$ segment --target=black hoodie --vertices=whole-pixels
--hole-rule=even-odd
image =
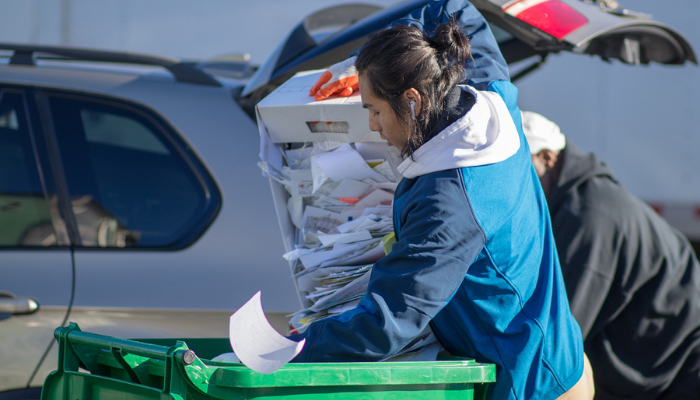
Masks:
[[[563,163],[558,180],[549,195],[548,203],[552,219],[553,229],[572,312],[581,326],[586,353],[592,365],[597,399],[636,398],[640,399],[655,398],[670,385],[691,351],[700,348],[700,265],[687,239],[653,211],[649,206],[629,193],[614,179],[611,169],[591,154],[585,154],[568,141],[562,153]]]

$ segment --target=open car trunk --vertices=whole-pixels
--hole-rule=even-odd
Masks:
[[[651,62],[670,64],[697,63],[693,48],[681,34],[672,28],[652,20],[649,16],[617,7],[617,3],[607,0],[596,3],[580,0],[471,0],[472,4],[479,9],[491,25],[504,57],[509,64],[533,57],[533,63],[512,74],[513,81],[538,68],[549,54],[562,51],[599,56],[604,60],[616,59],[629,64],[647,64]],[[242,92],[244,107],[250,108],[271,91],[299,71],[324,68],[345,59],[362,45],[372,33],[384,28],[390,23],[427,4],[431,0],[413,0],[385,9],[364,4],[352,4],[330,7],[310,15],[295,28],[258,70]]]

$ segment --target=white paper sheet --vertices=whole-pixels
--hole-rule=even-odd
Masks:
[[[312,252],[312,249],[298,248],[284,254],[283,253],[283,258],[288,261],[293,261],[304,255]]]
[[[317,267],[325,263],[329,265],[334,265],[333,262],[345,256],[351,255],[355,258],[355,254],[359,254],[367,245],[368,241],[364,241],[335,247],[332,249],[320,251],[316,251],[301,256],[300,259],[305,268],[309,269]]]
[[[393,212],[393,206],[380,205],[376,207],[368,207],[363,210],[361,217],[373,214],[378,217],[382,217],[386,216],[389,217],[393,217],[392,210]]]
[[[390,146],[385,153],[385,158],[389,164],[396,178],[396,182],[400,181],[403,177],[397,168],[405,160],[401,155],[401,151],[394,146]]]
[[[356,308],[359,303],[361,299],[357,299],[346,303],[343,303],[337,306],[331,308],[327,310],[330,314],[339,314],[352,309]]]
[[[344,211],[352,209],[354,205],[339,200],[335,198],[328,196],[320,196],[315,202],[314,200],[313,206],[321,209],[335,212],[340,213]]]
[[[314,147],[324,152],[327,152],[335,149],[347,143],[345,142],[339,141],[326,140],[322,141],[314,142]]]
[[[378,165],[373,168],[374,171],[380,174],[386,178],[391,182],[396,182],[399,180],[394,173],[393,169],[389,162],[385,161]]]
[[[321,187],[314,191],[315,196],[329,196],[332,192],[340,183],[340,181],[336,182],[331,181],[333,180],[328,179]]]
[[[273,168],[277,170],[281,170],[283,166],[283,156],[282,151],[277,145],[273,143],[265,126],[259,114],[256,109],[256,116],[261,139],[260,142],[260,151],[259,156],[261,161],[268,164]]]
[[[312,175],[311,170],[289,170],[290,183],[291,189],[291,195],[294,197],[305,197],[313,195],[313,179]]]
[[[361,217],[348,222],[346,222],[336,227],[340,233],[348,233],[362,228],[360,228],[363,224],[367,225],[372,224],[379,218],[373,214],[368,214]]]
[[[360,265],[364,264],[373,263],[385,256],[385,254],[382,245],[376,245],[370,248],[369,249],[358,254],[353,254],[352,253],[353,257],[341,259],[343,263],[349,265]],[[323,267],[333,265],[333,263],[329,262],[325,262],[320,265]],[[380,244],[381,240],[380,238],[375,244]]]
[[[348,144],[343,145],[331,152],[315,157],[312,162],[312,172],[313,170],[313,164],[316,163],[326,176],[334,181],[340,180],[344,178],[350,178],[360,180],[370,178],[378,182],[386,182],[388,181],[384,176],[373,170],[366,162],[359,153]]]
[[[370,179],[366,179],[362,181],[369,184],[370,184],[373,189],[383,189],[389,191],[393,193],[395,192],[398,185],[398,183],[394,182],[384,182],[380,183],[372,180]]]
[[[303,198],[299,197],[290,197],[287,202],[287,209],[289,213],[290,218],[293,224],[299,229],[302,225],[302,221],[304,209]]]
[[[336,234],[318,235],[319,240],[320,239],[323,246],[328,246],[336,243],[341,244],[353,243],[353,242],[369,240],[373,238],[368,230],[360,230],[360,231],[344,234]]]
[[[385,205],[389,206],[392,205],[394,195],[391,193],[381,189],[375,189],[360,200],[354,205],[353,209],[361,209],[363,210],[368,207],[375,207],[379,205]]]
[[[380,142],[355,142],[355,148],[361,155],[365,160],[374,159],[384,159],[386,151],[389,147],[385,141]]]
[[[340,213],[341,217],[345,223],[346,222],[351,221],[361,217],[363,213],[363,210],[355,210],[354,207],[351,207],[350,210],[344,211]]]
[[[314,232],[318,232],[329,233],[334,231],[337,226],[347,221],[342,219],[341,215],[335,212],[324,210],[310,206],[306,206],[302,219],[302,227],[306,230]]]
[[[270,325],[265,316],[261,303],[260,292],[258,292],[230,317],[229,332],[229,338],[233,351],[243,364],[257,372],[268,374],[277,370],[293,359],[302,350],[305,343],[305,339],[299,342],[294,342],[281,335]]]
[[[285,176],[282,172],[266,162],[257,162],[258,167],[263,171],[263,176],[266,176],[280,183],[280,184],[288,186],[290,182],[287,176]]]
[[[325,173],[321,166],[318,163],[318,158],[322,156],[313,156],[311,159],[311,167],[312,177],[313,193],[316,193],[326,182],[330,180],[330,179]]]
[[[317,283],[312,274],[305,274],[298,277],[297,280],[298,288],[302,295],[304,295],[313,291],[314,287]]]
[[[335,246],[334,249],[339,248],[347,248],[350,246],[358,246],[352,251],[342,254],[338,257],[330,258],[320,264],[319,267],[324,268],[332,266],[345,265],[358,265],[372,263],[379,259],[381,257],[375,257],[374,248],[380,247],[381,239],[377,238],[369,241],[361,242],[345,245]],[[382,250],[382,257],[384,254]]]
[[[346,178],[341,180],[337,187],[331,192],[330,197],[337,198],[358,198],[362,196],[371,186],[364,182],[348,178]]]
[[[340,300],[353,297],[360,294],[364,294],[367,290],[367,288],[371,274],[371,272],[368,272],[351,282],[341,289],[333,291],[333,295],[326,298],[310,307],[309,310],[317,312],[325,308],[329,304],[336,304]]]
[[[313,145],[308,147],[303,147],[298,149],[286,150],[284,152],[285,157],[289,166],[293,169],[297,170],[310,168],[310,158],[314,150]]]

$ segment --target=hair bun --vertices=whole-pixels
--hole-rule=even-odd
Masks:
[[[430,39],[431,44],[444,59],[448,65],[458,65],[463,66],[471,56],[469,40],[464,34],[454,19],[450,19],[450,21],[439,25]]]

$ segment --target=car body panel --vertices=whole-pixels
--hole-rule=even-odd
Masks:
[[[37,251],[3,251],[0,266],[0,291],[9,292],[16,296],[32,298],[39,304],[39,310],[32,314],[10,316],[0,320],[0,359],[7,365],[0,369],[0,390],[23,387],[27,385],[29,378],[39,363],[44,352],[54,340],[51,330],[62,324],[66,315],[72,292],[72,272],[71,259],[69,250],[51,250],[44,249]]]

